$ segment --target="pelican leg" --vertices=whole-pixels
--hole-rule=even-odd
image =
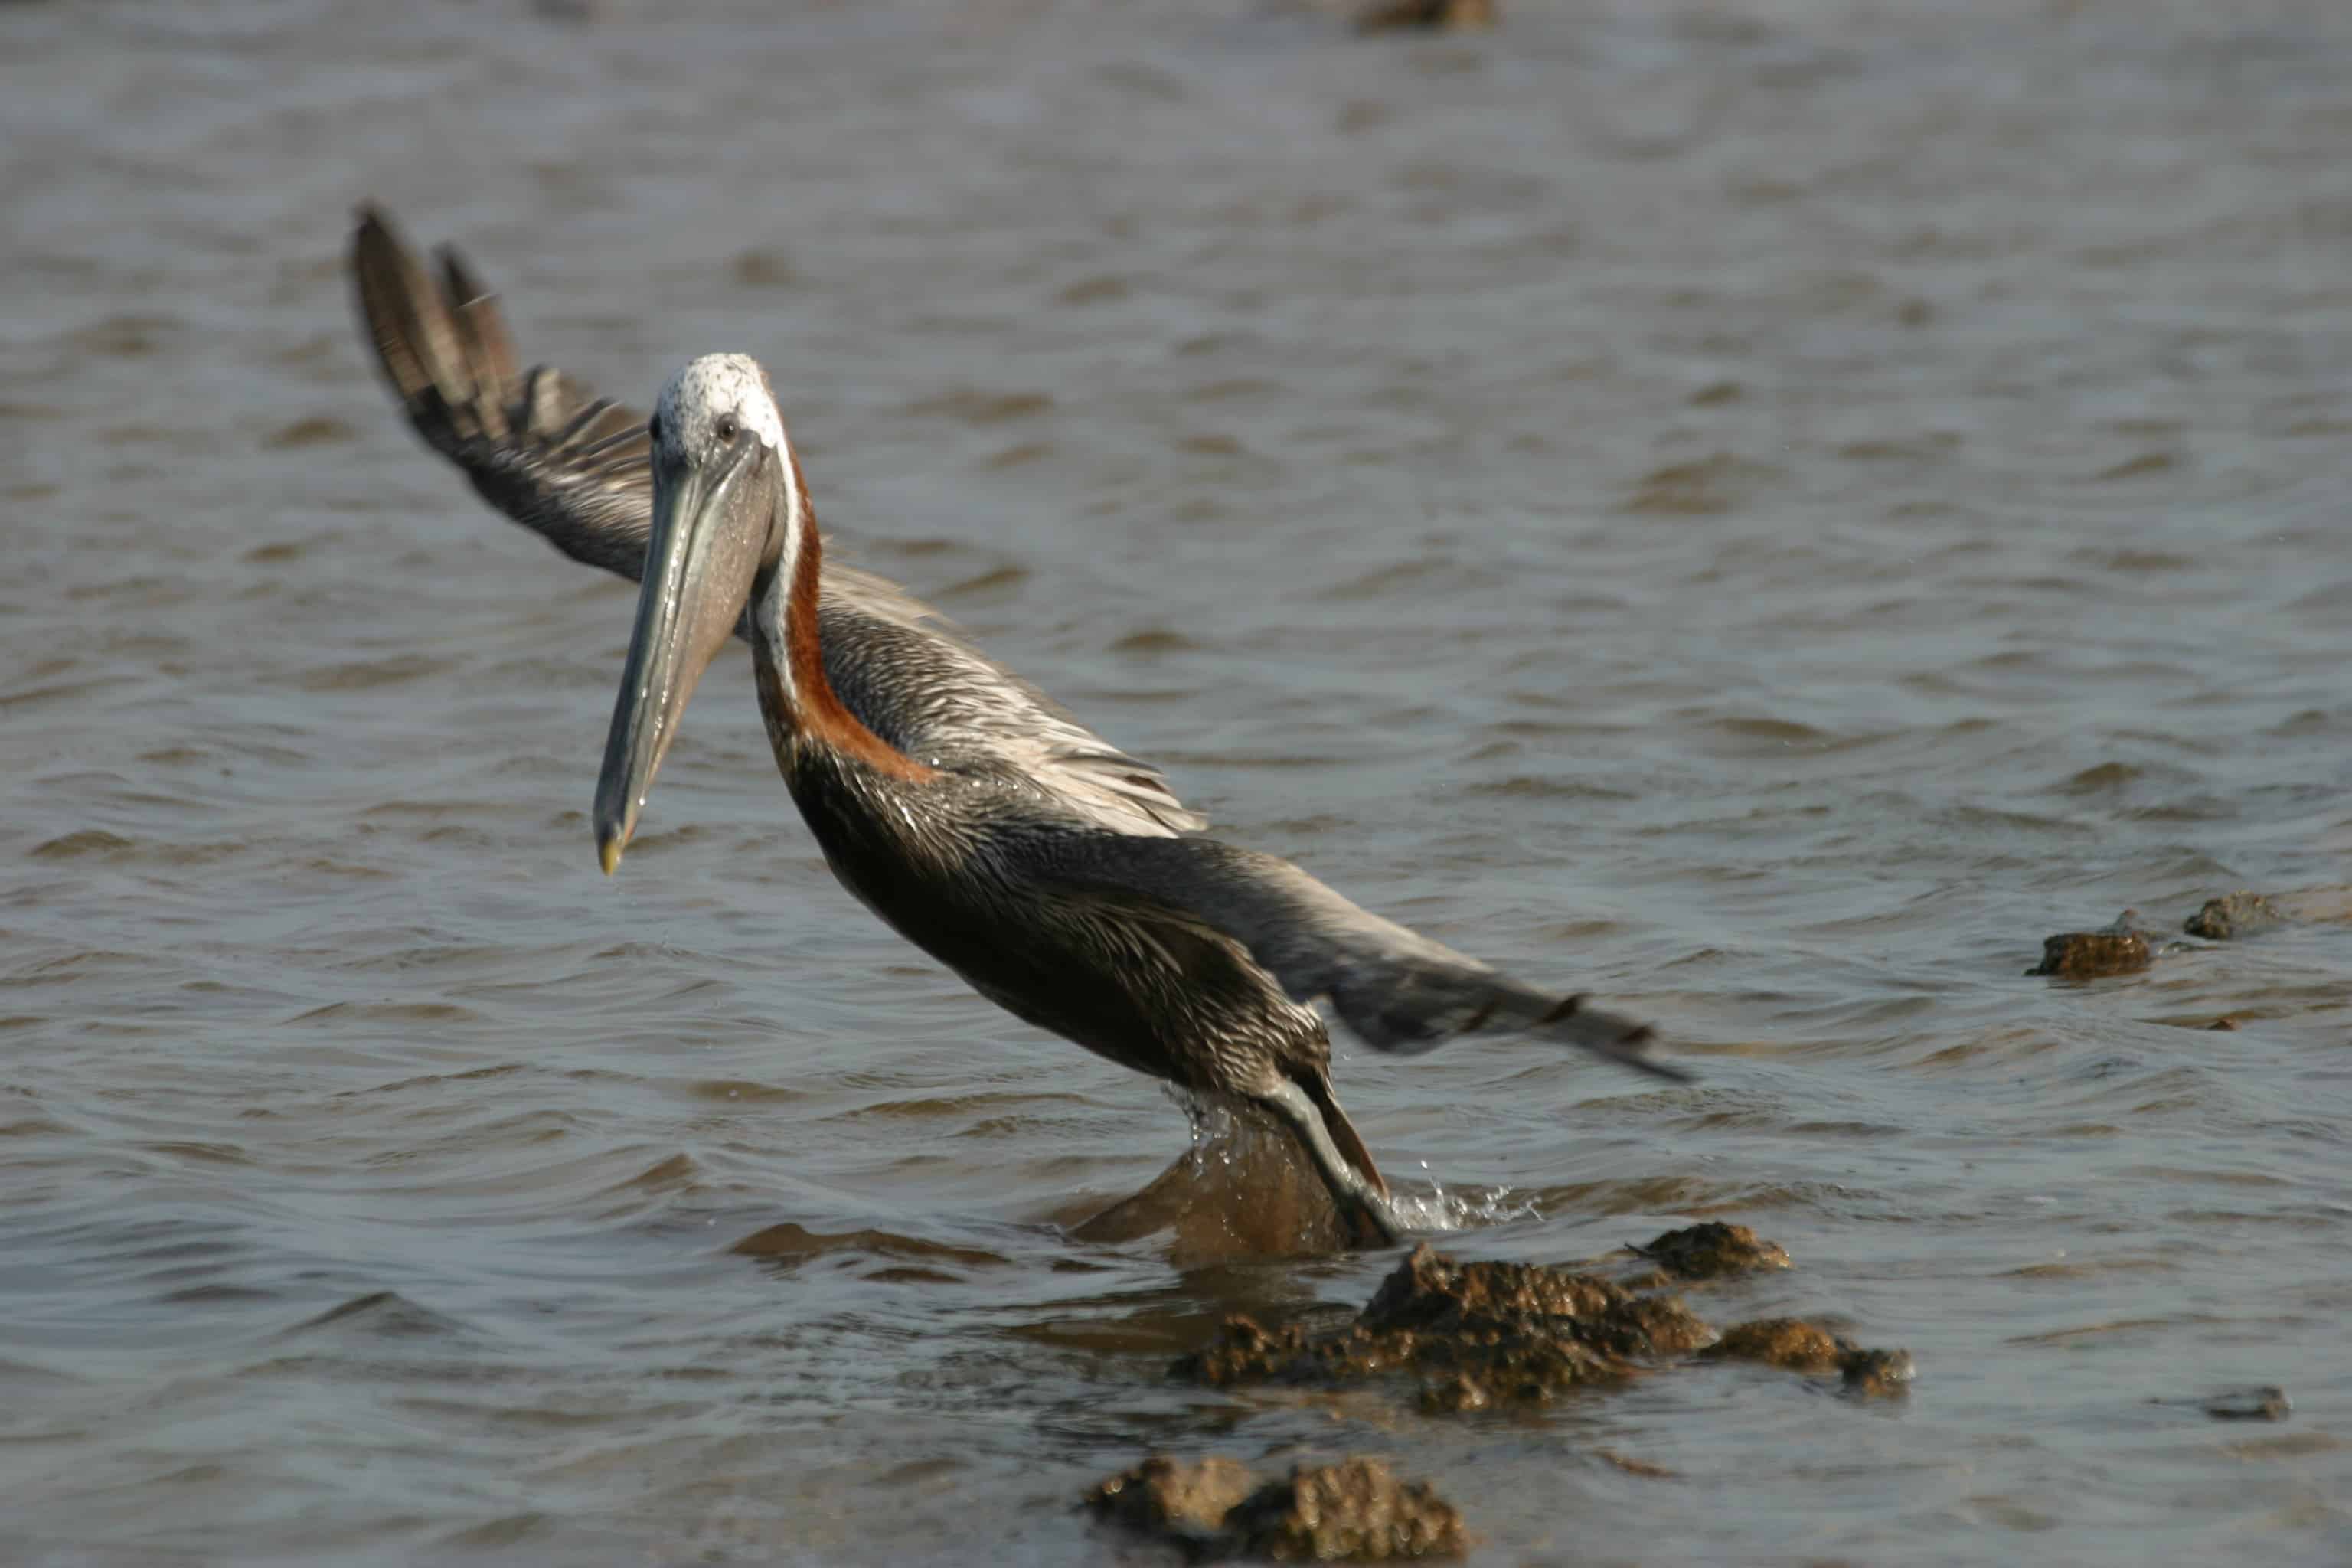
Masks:
[[[1301,1138],[1342,1214],[1353,1226],[1371,1233],[1380,1246],[1401,1243],[1406,1228],[1387,1196],[1343,1157],[1317,1104],[1299,1085],[1284,1077],[1249,1097],[1281,1117]]]

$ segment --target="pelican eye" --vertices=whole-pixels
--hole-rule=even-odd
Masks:
[[[740,436],[741,428],[739,419],[732,413],[720,416],[715,426],[715,434],[721,443],[731,444]]]

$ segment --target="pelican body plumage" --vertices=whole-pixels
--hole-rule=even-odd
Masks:
[[[436,280],[374,209],[362,210],[351,258],[365,333],[413,426],[496,506],[574,557],[640,582],[635,622],[595,795],[594,827],[602,865],[614,870],[698,679],[732,633],[751,645],[761,717],[785,784],[837,880],[893,929],[1013,1015],[1127,1067],[1205,1095],[1256,1104],[1293,1130],[1360,1239],[1393,1242],[1405,1228],[1386,1183],[1332,1089],[1328,1040],[1317,999],[1375,1050],[1412,1055],[1469,1032],[1522,1032],[1665,1079],[1689,1075],[1649,1058],[1653,1030],[1573,995],[1531,987],[1357,906],[1287,861],[1209,837],[1159,771],[1109,745],[882,578],[831,563],[768,374],[748,355],[706,354],[671,375],[649,420],[587,393],[560,371],[520,368],[498,306],[452,250]]]

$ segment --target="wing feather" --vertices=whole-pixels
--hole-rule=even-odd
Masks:
[[[1615,1065],[1672,1081],[1688,1081],[1692,1074],[1646,1056],[1656,1037],[1650,1026],[1593,1005],[1583,994],[1559,994],[1528,986],[1475,960],[1364,910],[1288,861],[1208,838],[1120,839],[1103,835],[1055,834],[1034,850],[1041,877],[1070,897],[1099,901],[1108,914],[1126,908],[1159,919],[1183,917],[1238,941],[1297,1002],[1328,999],[1340,1021],[1369,1047],[1391,1054],[1419,1055],[1469,1033],[1525,1034],[1580,1048]]]
[[[454,247],[441,248],[439,278],[428,272],[381,210],[362,207],[352,239],[351,268],[363,331],[394,395],[424,441],[461,470],[488,502],[572,558],[636,582],[642,575],[651,519],[652,480],[646,416],[549,366],[522,370],[499,305]],[[1159,768],[1118,751],[1037,689],[979,651],[938,613],[885,578],[833,562],[830,544],[821,606],[827,671],[844,702],[877,732],[916,755],[1008,764],[1080,820],[1118,834],[1160,836],[1200,829],[1207,819],[1181,805]]]

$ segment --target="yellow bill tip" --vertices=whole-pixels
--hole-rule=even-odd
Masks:
[[[616,837],[602,841],[599,846],[599,858],[604,874],[609,877],[614,872],[622,858],[623,843]]]

